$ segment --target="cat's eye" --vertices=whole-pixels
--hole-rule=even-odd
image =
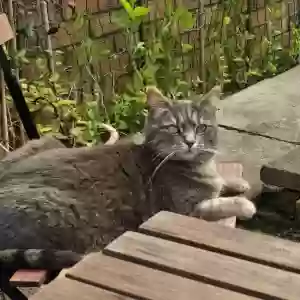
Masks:
[[[202,132],[202,133],[206,131],[208,126],[205,124],[199,124],[197,127],[197,132]]]
[[[168,132],[172,134],[176,134],[180,132],[179,131],[178,127],[174,126],[169,126],[168,128]]]

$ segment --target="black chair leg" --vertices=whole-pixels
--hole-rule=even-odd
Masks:
[[[28,300],[28,299],[18,288],[11,285],[9,281],[14,271],[6,269],[7,268],[1,269],[0,267],[0,292],[4,293],[5,294],[12,300]]]
[[[12,287],[9,283],[7,284],[3,284],[2,282],[1,287],[1,291],[6,295],[12,300],[28,300],[28,299],[18,288],[14,287]]]

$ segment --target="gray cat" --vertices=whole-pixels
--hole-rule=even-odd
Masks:
[[[37,141],[32,141],[20,149],[8,155],[0,164],[0,251],[0,262],[19,268],[24,266],[57,269],[69,267],[79,260],[83,254],[101,249],[115,238],[127,230],[134,230],[144,221],[160,210],[167,210],[182,214],[213,220],[236,216],[240,218],[251,218],[255,212],[255,206],[243,196],[220,197],[221,190],[232,189],[238,193],[243,193],[249,188],[248,183],[242,180],[225,183],[216,170],[214,159],[217,151],[217,139],[216,102],[220,96],[220,88],[216,87],[199,101],[183,100],[170,102],[156,88],[150,87],[147,93],[149,113],[144,130],[144,142],[135,144],[131,139],[124,139],[113,145],[107,146],[101,145],[90,148],[67,149],[52,138],[47,137]]]

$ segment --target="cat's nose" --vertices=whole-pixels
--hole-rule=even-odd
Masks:
[[[191,140],[187,140],[186,143],[189,148],[193,148],[191,147],[193,146],[195,142]]]
[[[184,138],[186,145],[190,148],[188,149],[192,148],[192,147],[195,143],[196,141],[194,132],[187,132],[184,137]]]

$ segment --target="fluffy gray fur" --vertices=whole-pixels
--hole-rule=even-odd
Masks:
[[[44,249],[40,252],[32,250],[23,252],[25,258],[20,260],[20,252],[15,250],[0,252],[0,262],[7,262],[12,265],[16,260],[20,264],[51,268],[62,268],[70,266],[81,258],[75,254],[83,254],[101,249],[115,238],[127,230],[133,230],[144,221],[160,210],[167,210],[182,214],[213,220],[234,216],[241,218],[251,218],[255,211],[254,205],[243,196],[227,197],[219,197],[223,187],[232,188],[239,193],[243,193],[249,186],[243,181],[226,184],[216,171],[214,160],[217,149],[217,126],[215,102],[219,99],[220,89],[216,87],[199,101],[180,100],[172,102],[165,98],[156,88],[148,88],[149,115],[144,130],[145,141],[138,145],[129,140],[124,139],[114,145],[106,146],[101,145],[90,148],[68,149],[58,143],[55,139],[47,137],[37,141],[32,141],[22,148],[8,155],[0,164],[0,250],[11,249]],[[68,255],[65,251],[72,251],[75,255]]]

